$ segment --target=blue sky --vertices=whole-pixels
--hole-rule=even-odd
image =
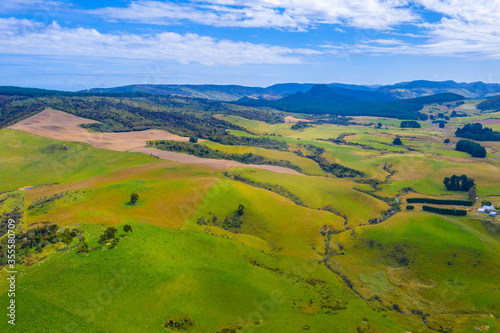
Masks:
[[[0,8],[0,84],[71,90],[132,84],[235,84],[261,86],[287,82],[386,84],[419,79],[440,80],[500,82],[500,33],[498,27],[500,20],[500,0],[420,0],[416,1],[386,0],[203,0],[164,1],[146,0],[126,1],[117,0],[91,1],[1,0]]]

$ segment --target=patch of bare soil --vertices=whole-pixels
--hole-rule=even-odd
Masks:
[[[500,118],[493,118],[489,119],[485,119],[478,122],[484,125],[500,125]]]
[[[288,116],[284,118],[285,123],[296,123],[300,121],[301,122],[311,122],[311,120],[304,119],[292,117],[293,116]]]
[[[47,109],[42,112],[13,125],[8,128],[19,130],[38,135],[54,139],[68,141],[75,141],[87,143],[97,148],[119,151],[127,151],[137,147],[141,147],[146,145],[148,140],[164,140],[187,141],[190,139],[176,135],[160,130],[151,130],[127,132],[115,133],[92,133],[81,127],[80,124],[97,123],[99,122],[76,116],[60,111]]]

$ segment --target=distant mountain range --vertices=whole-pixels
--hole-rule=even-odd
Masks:
[[[265,88],[259,87],[248,87],[236,85],[152,85],[148,84],[124,86],[111,88],[92,88],[80,92],[85,93],[100,94],[129,93],[144,93],[156,95],[177,95],[198,98],[203,98],[222,101],[235,101],[245,98],[268,100],[276,100],[300,92],[305,93],[317,84],[311,83],[286,83],[284,84],[276,84]],[[430,81],[421,80],[415,81],[398,83],[393,85],[375,86],[358,85],[335,83],[326,84],[328,88],[333,88],[341,94],[367,100],[393,100],[414,98],[444,93],[454,93],[469,98],[485,98],[500,95],[500,84],[478,82],[468,83],[459,83],[452,81]]]
[[[329,84],[300,84],[294,83],[278,84],[265,88],[230,85],[135,85],[104,89],[98,88],[75,92],[13,87],[0,87],[0,95],[40,97],[47,96],[63,96],[67,97],[90,96],[133,98],[143,97],[148,98],[157,98],[161,96],[172,99],[176,96],[192,98],[201,102],[219,103],[223,109],[222,102],[254,107],[269,107],[288,112],[316,114],[329,114],[343,116],[382,116],[406,119],[425,119],[426,115],[419,113],[425,104],[454,102],[468,98],[478,98],[485,99],[478,107],[482,109],[500,109],[500,84],[488,84],[480,82],[470,83],[457,83],[453,81],[436,82],[430,81],[413,81],[389,86],[366,86],[335,83]]]
[[[382,116],[409,119],[416,119],[422,116],[419,112],[425,104],[452,102],[464,99],[464,96],[453,93],[440,93],[428,96],[404,99],[396,99],[389,94],[380,90],[370,91],[353,90],[340,87],[331,87],[328,85],[316,85],[306,92],[299,92],[289,95],[277,100],[268,100],[245,97],[233,103],[247,106],[260,107],[270,107],[289,112],[316,114],[332,114],[346,116]]]

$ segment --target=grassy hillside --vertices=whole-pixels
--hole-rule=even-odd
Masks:
[[[2,156],[0,178],[0,192],[18,189],[22,187],[56,183],[70,182],[85,179],[97,175],[129,167],[157,162],[158,160],[147,155],[134,153],[122,153],[94,148],[86,144],[71,142],[64,142],[46,138],[11,129],[1,129],[0,134],[0,156]]]
[[[308,177],[307,181],[307,186],[304,186],[304,180],[302,176],[286,175],[276,175],[262,170],[250,171],[244,169],[237,171],[242,175],[256,181],[270,183],[274,183],[283,186],[303,199],[305,204],[310,207],[315,209],[319,209],[330,204],[335,211],[344,215],[348,218],[348,226],[355,226],[366,223],[369,219],[377,217],[385,210],[389,208],[387,204],[368,195],[354,190],[353,187],[360,186],[350,181],[332,178],[312,177]]]
[[[357,230],[356,235],[344,234],[335,239],[345,245],[347,255],[332,257],[332,264],[343,271],[355,280],[359,291],[366,297],[379,296],[387,305],[396,304],[405,313],[420,311],[425,314],[431,314],[427,320],[432,328],[448,327],[455,321],[453,332],[470,332],[476,327],[485,325],[494,330],[499,329],[498,315],[500,310],[498,306],[499,292],[495,287],[497,278],[492,267],[499,267],[499,258],[494,254],[500,246],[499,239],[485,234],[478,229],[476,223],[466,218],[448,218],[421,212],[410,213],[406,212],[399,214],[380,225],[364,227]],[[471,309],[452,315],[453,309]],[[384,259],[374,261],[375,257]],[[368,262],[373,264],[368,269]]]
[[[197,232],[172,230],[132,222],[134,230],[130,236],[123,237],[115,250],[93,251],[88,255],[77,254],[74,250],[57,252],[42,264],[27,267],[19,284],[19,303],[31,305],[19,308],[19,325],[13,330],[1,323],[2,331],[70,331],[115,332],[134,331],[165,332],[163,325],[170,318],[188,318],[194,320],[190,331],[214,332],[243,326],[258,332],[274,332],[285,326],[297,333],[307,326],[313,331],[326,331],[333,325],[341,331],[355,331],[357,327],[377,327],[385,331],[397,331],[417,320],[399,315],[374,311],[351,292],[340,279],[313,261],[289,257],[271,256],[224,238]],[[95,233],[100,229],[85,225],[86,233]],[[0,297],[4,304],[7,296],[4,292]],[[36,321],[23,319],[36,316]],[[321,303],[333,308],[321,308]]]

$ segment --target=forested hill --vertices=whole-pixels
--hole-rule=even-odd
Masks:
[[[281,122],[286,115],[282,112],[275,110],[265,110],[228,104],[216,101],[175,96],[144,96],[112,95],[112,97],[99,95],[95,96],[85,94],[69,95],[55,91],[45,91],[37,89],[19,91],[25,95],[15,94],[15,89],[0,95],[0,128],[8,126],[42,111],[46,108],[52,108],[101,122],[101,124],[88,125],[94,130],[104,132],[131,131],[142,130],[152,128],[164,129],[179,135],[186,136],[206,137],[223,134],[228,129],[241,129],[235,126],[212,116],[216,114],[236,115],[251,119],[256,119],[272,123]]]
[[[88,93],[13,87],[0,87],[0,129],[37,113],[48,107],[53,108],[103,122],[101,125],[93,125],[95,131],[127,131],[151,128],[162,128],[181,135],[205,136],[220,133],[223,128],[230,128],[229,124],[222,124],[212,116],[218,113],[237,115],[251,119],[256,119],[270,123],[281,122],[286,114],[278,110],[318,114],[332,114],[346,116],[364,115],[385,116],[406,119],[417,119],[420,115],[418,111],[427,103],[446,102],[463,99],[463,97],[455,94],[442,94],[406,100],[384,100],[388,96],[371,91],[354,91],[343,87],[331,88],[325,85],[316,85],[304,93],[299,92],[274,101],[269,101],[249,98],[238,105],[205,99],[191,98],[172,95],[168,96],[159,96],[141,92],[101,93]],[[263,106],[273,109],[255,108]],[[207,126],[201,126],[204,121]]]
[[[266,106],[289,112],[294,112],[314,114],[332,114],[346,116],[382,116],[399,118],[404,119],[417,119],[419,115],[418,111],[422,109],[425,104],[457,101],[465,98],[460,95],[449,93],[440,94],[429,96],[403,100],[384,100],[383,95],[370,91],[364,92],[360,91],[356,94],[346,93],[346,89],[340,88],[331,88],[326,85],[315,85],[308,92],[304,93],[300,92],[274,101],[270,101],[251,99],[239,100],[238,104],[249,106]]]
[[[484,111],[486,110],[490,110],[499,111],[500,109],[500,96],[495,96],[497,97],[488,98],[490,99],[485,100],[477,105],[477,108]]]

